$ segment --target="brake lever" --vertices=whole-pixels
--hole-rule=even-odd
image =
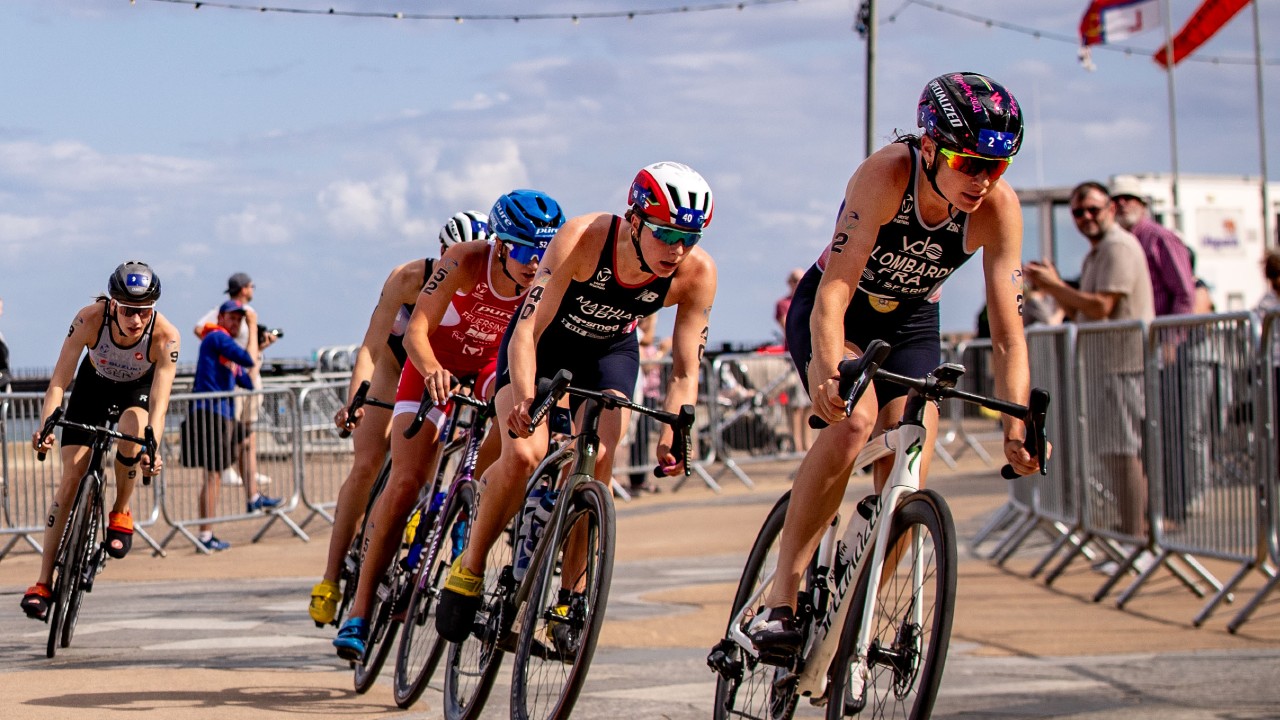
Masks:
[[[345,425],[350,426],[355,422],[355,414],[357,410],[365,404],[366,397],[370,386],[370,380],[363,380],[359,386],[350,404],[347,409],[347,416]],[[339,431],[339,437],[343,439],[350,437],[351,431],[349,428],[345,427]]]

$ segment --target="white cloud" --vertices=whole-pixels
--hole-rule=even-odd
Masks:
[[[290,220],[286,219],[287,211],[281,203],[272,203],[264,206],[251,205],[239,212],[219,217],[215,223],[216,234],[219,242],[244,245],[283,245],[289,243],[293,238]]]
[[[66,191],[91,191],[168,188],[195,184],[210,175],[214,166],[210,161],[151,154],[113,155],[100,152],[80,141],[57,141],[52,143],[18,142],[0,144],[0,177],[8,176],[17,181],[37,187]]]

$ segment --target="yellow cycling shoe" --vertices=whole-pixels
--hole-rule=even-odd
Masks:
[[[481,605],[481,597],[484,590],[484,578],[482,574],[475,574],[462,565],[461,556],[453,564],[437,603],[435,616],[437,632],[447,641],[453,643],[462,643],[472,633],[477,612]]]
[[[309,608],[309,614],[319,628],[334,621],[337,611],[338,602],[341,596],[339,585],[336,581],[322,580],[314,586],[311,592],[311,598]]]

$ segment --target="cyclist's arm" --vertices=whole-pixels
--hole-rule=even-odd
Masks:
[[[846,355],[844,317],[874,246],[881,226],[891,221],[899,208],[903,191],[910,176],[911,154],[904,145],[893,144],[876,152],[861,165],[848,182],[841,212],[834,229],[825,270],[816,293],[814,309],[811,315],[812,355],[808,373],[814,412],[829,424],[845,418],[844,403],[838,393],[838,364]]]
[[[701,361],[704,355],[709,333],[709,319],[717,287],[717,269],[711,256],[702,247],[694,247],[681,264],[667,299],[667,306],[676,305],[676,315],[672,333],[672,364],[663,407],[667,412],[678,413],[682,405],[696,405]],[[656,461],[670,474],[683,470],[670,452],[674,434],[671,427],[663,425],[656,446]]]
[[[592,272],[599,257],[612,216],[604,212],[572,218],[561,227],[551,241],[539,265],[538,273],[524,301],[518,310],[508,347],[508,364],[515,401],[512,414],[506,420],[509,429],[521,436],[528,435],[529,408],[536,384],[536,346],[541,334],[558,312],[569,284],[578,274]]]
[[[1022,215],[1016,194],[1006,182],[999,181],[978,210],[971,216],[969,230],[971,237],[981,238],[988,316],[990,321],[996,397],[1023,404],[1028,401],[1030,389],[1030,374],[1023,321],[1024,281],[1021,270]],[[1002,414],[1005,457],[1022,474],[1034,473],[1038,466],[1023,446],[1026,430],[1021,420]]]
[[[148,423],[154,430],[158,436],[163,434],[166,416],[173,383],[175,378],[180,349],[180,333],[173,324],[157,312],[150,353],[154,368],[148,403]],[[160,458],[148,458],[154,472],[158,472],[162,465]]]
[[[103,301],[98,301],[80,310],[73,319],[63,343],[46,391],[40,419],[48,418],[63,402],[66,390],[74,378],[77,364],[83,351],[93,343],[101,329],[103,317]],[[40,446],[43,438],[33,437],[33,446]]]
[[[372,379],[377,357],[391,352],[387,344],[396,317],[402,305],[414,303],[422,287],[426,259],[419,259],[402,264],[393,269],[385,281],[362,342],[357,351],[347,394],[347,406],[353,400],[358,388],[363,381]],[[342,416],[345,423],[345,412]]]
[[[414,310],[404,335],[404,345],[408,358],[423,376],[425,387],[437,401],[443,401],[449,391],[449,373],[438,361],[430,342],[430,335],[440,324],[455,294],[459,292],[471,292],[489,267],[486,261],[491,246],[484,242],[457,243],[448,249],[435,264],[432,274],[418,296]]]

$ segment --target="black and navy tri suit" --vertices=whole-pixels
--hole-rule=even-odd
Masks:
[[[874,338],[888,342],[893,350],[882,368],[901,375],[920,377],[936,368],[941,360],[940,319],[938,303],[942,282],[974,254],[967,246],[968,214],[954,210],[951,215],[936,225],[926,225],[920,217],[917,201],[923,181],[918,149],[910,146],[912,169],[897,215],[881,228],[854,295],[844,314],[844,338],[864,350]],[[786,320],[787,343],[803,384],[808,389],[807,367],[812,357],[810,322],[817,289],[831,251],[829,246],[797,285]],[[907,393],[907,388],[890,382],[876,380],[875,388],[880,406]],[[842,201],[839,217],[843,217],[846,210]]]
[[[674,277],[654,277],[639,285],[628,285],[619,281],[617,270],[618,236],[623,219],[614,216],[600,257],[591,278],[585,281],[572,280],[565,292],[559,309],[538,340],[536,377],[552,377],[560,368],[572,372],[574,386],[601,391],[612,389],[630,398],[634,393],[640,366],[638,343],[634,329],[639,321],[662,307]],[[518,313],[504,335],[498,355],[498,388],[510,383],[507,349]]]
[[[407,358],[407,352],[404,347],[404,341],[403,337],[415,307],[417,303],[404,303],[398,311],[387,340],[387,344],[398,363],[399,369],[403,371]],[[434,262],[432,258],[424,258],[424,276],[419,288],[424,287],[432,274]]]

